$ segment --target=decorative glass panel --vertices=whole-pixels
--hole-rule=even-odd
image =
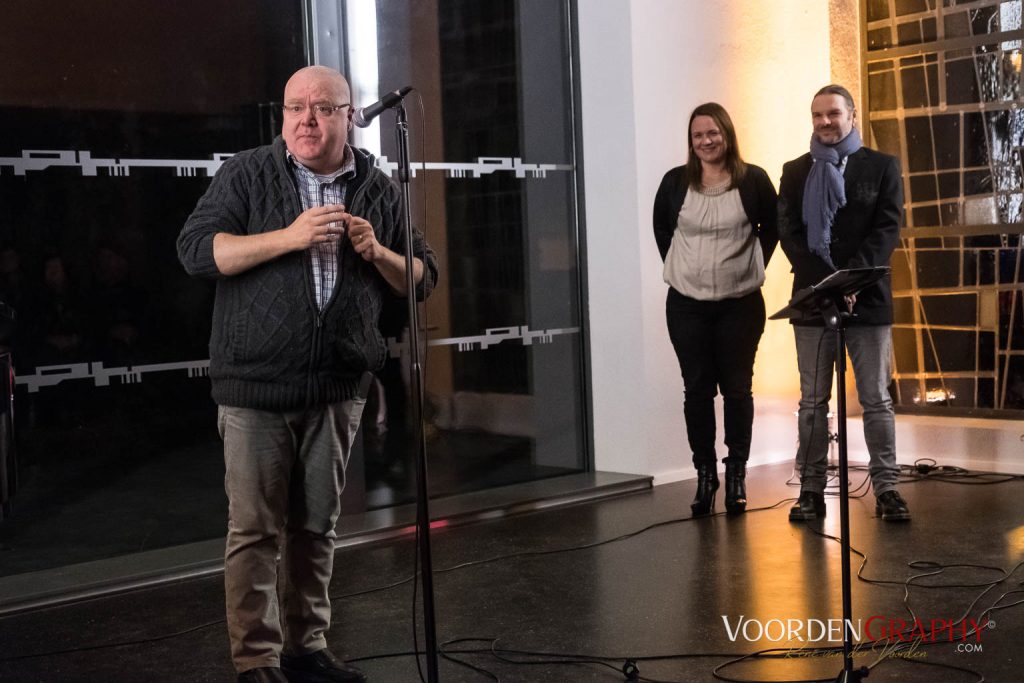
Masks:
[[[1024,382],[1024,313],[1024,278],[1020,234],[1024,232],[1024,172],[1020,150],[1024,145],[1024,100],[1021,89],[1022,1],[985,2],[946,0],[940,3],[895,2],[868,4],[867,34],[898,36],[899,50],[886,41],[869,41],[866,55],[868,128],[873,146],[900,158],[904,175],[906,223],[903,246],[893,257],[893,281],[897,291],[895,343],[897,405],[932,411],[961,408],[1003,411],[1024,409],[1024,392],[1013,390]],[[892,61],[898,63],[900,78],[890,79]],[[990,232],[979,231],[979,226],[990,226]],[[934,27],[944,28],[940,39]]]

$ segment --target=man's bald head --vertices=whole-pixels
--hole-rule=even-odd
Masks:
[[[294,73],[285,85],[284,96],[285,114],[282,129],[282,136],[288,149],[298,161],[315,172],[323,174],[331,173],[339,169],[343,161],[347,134],[351,127],[352,108],[348,83],[342,74],[336,70],[325,66],[316,65],[303,68]],[[317,108],[328,108],[329,113],[316,114]]]
[[[286,97],[292,82],[302,82],[311,79],[317,80],[334,91],[339,96],[344,96],[344,101],[348,102],[350,89],[347,80],[340,72],[332,68],[320,65],[311,65],[298,70],[290,77],[285,87]]]

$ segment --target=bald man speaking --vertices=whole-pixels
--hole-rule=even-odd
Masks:
[[[340,72],[313,65],[295,72],[284,87],[282,134],[270,144],[236,154],[224,163],[181,231],[176,246],[187,273],[217,281],[210,344],[210,375],[226,465],[225,488],[229,504],[225,564],[227,622],[233,660],[240,682],[365,682],[365,675],[328,651],[325,635],[332,621],[328,588],[333,568],[335,532],[351,445],[361,417],[370,373],[383,365],[388,351],[376,325],[385,295],[406,296],[405,240],[401,224],[400,192],[390,178],[374,167],[369,155],[347,144],[353,113],[349,86]],[[413,234],[415,296],[425,299],[437,281],[437,260],[421,234]]]

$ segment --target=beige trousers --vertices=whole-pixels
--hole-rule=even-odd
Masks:
[[[225,583],[227,622],[233,662],[238,672],[262,666],[279,666],[281,653],[303,655],[326,647],[325,633],[330,626],[331,610],[328,589],[332,572],[336,522],[340,513],[340,495],[345,485],[345,470],[365,401],[360,398],[311,409],[281,413],[223,406],[218,409],[218,428],[223,441],[226,468],[225,485],[229,506],[225,561]]]

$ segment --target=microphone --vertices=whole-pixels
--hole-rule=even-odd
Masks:
[[[354,114],[353,121],[356,126],[362,128],[366,128],[371,124],[372,120],[388,109],[392,108],[401,102],[408,93],[414,89],[412,86],[406,86],[398,90],[388,93],[376,102],[368,106],[357,109]]]

